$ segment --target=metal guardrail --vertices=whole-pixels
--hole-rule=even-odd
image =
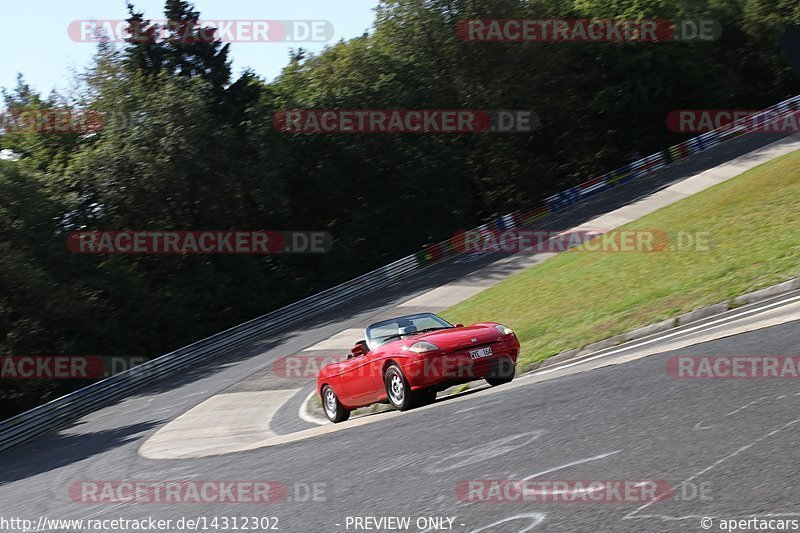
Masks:
[[[0,450],[7,449],[43,433],[56,429],[85,414],[125,397],[132,392],[147,385],[174,375],[193,365],[210,360],[242,345],[286,329],[331,307],[390,285],[421,269],[442,260],[462,253],[461,241],[455,237],[426,248],[422,251],[252,320],[223,331],[13,417],[0,423]],[[604,190],[618,186],[724,142],[752,132],[762,126],[764,117],[777,117],[800,111],[800,94],[727,126],[711,131],[587,181],[550,197],[531,209],[506,214],[473,230],[507,230],[525,226],[550,214],[560,211]]]
[[[532,208],[507,214],[477,228],[472,231],[502,231],[526,226],[537,220],[572,206],[598,193],[618,186],[704,151],[712,147],[763,128],[767,119],[778,121],[790,114],[795,114],[795,123],[800,121],[800,94],[754,114],[740,119],[728,125],[705,133],[662,151],[640,159],[551,196]],[[429,246],[417,254],[420,263],[432,263],[451,256],[463,249],[458,238],[452,238],[446,241]]]

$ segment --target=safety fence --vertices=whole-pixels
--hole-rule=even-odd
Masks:
[[[529,209],[516,211],[499,217],[473,230],[475,232],[491,232],[511,230],[529,225],[536,221],[563,210],[599,193],[622,185],[642,176],[656,171],[668,165],[688,158],[727,141],[735,139],[754,131],[764,131],[766,121],[779,121],[787,115],[800,113],[800,95],[753,114],[742,118],[712,131],[707,132],[664,150],[640,159],[551,196]],[[428,265],[463,252],[463,235],[457,235],[447,240],[427,246],[415,255],[420,265]]]

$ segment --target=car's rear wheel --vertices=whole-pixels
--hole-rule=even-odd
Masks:
[[[485,378],[488,384],[492,386],[496,386],[508,383],[514,379],[516,371],[516,365],[509,360],[501,360],[489,375]]]
[[[384,378],[389,403],[396,409],[402,411],[408,410],[426,403],[430,403],[435,400],[436,392],[428,389],[413,391],[398,366],[392,365],[386,371]]]
[[[344,408],[339,401],[333,389],[329,385],[325,385],[322,390],[322,397],[323,407],[326,415],[331,422],[336,423],[346,421],[350,415],[350,411]]]

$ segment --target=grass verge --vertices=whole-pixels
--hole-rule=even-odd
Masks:
[[[545,359],[564,350],[576,348],[701,307],[725,301],[744,293],[784,281],[800,274],[800,150],[759,166],[745,173],[626,225],[624,229],[663,230],[672,236],[680,232],[710,232],[711,246],[707,251],[613,252],[568,251],[514,276],[443,312],[442,316],[454,323],[469,323],[487,320],[502,322],[516,331],[522,343],[521,366]]]

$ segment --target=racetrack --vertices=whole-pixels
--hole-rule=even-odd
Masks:
[[[653,339],[649,346],[655,351],[669,342],[681,341],[691,346],[617,364],[638,356],[637,351],[615,349],[597,359],[518,381],[507,386],[438,402],[432,406],[403,414],[374,416],[375,422],[285,444],[216,457],[168,462],[144,459],[136,454],[138,435],[118,436],[114,446],[92,457],[77,439],[58,451],[36,452],[51,461],[63,456],[69,467],[37,472],[32,461],[18,469],[3,470],[4,477],[27,477],[0,488],[6,515],[63,517],[159,517],[252,515],[251,505],[140,505],[74,504],[67,499],[66,486],[75,479],[132,480],[157,479],[265,479],[296,483],[324,483],[324,502],[283,502],[258,508],[257,515],[279,516],[282,531],[342,531],[347,516],[455,516],[454,531],[475,531],[518,514],[524,517],[491,527],[490,531],[522,531],[541,520],[535,531],[699,531],[699,516],[730,518],[762,513],[796,514],[800,491],[793,481],[799,464],[794,448],[798,435],[800,392],[794,380],[679,380],[666,375],[666,360],[673,355],[792,354],[800,334],[797,292],[776,302],[764,302],[729,313],[721,324],[719,318]],[[553,480],[662,480],[706,490],[707,500],[659,502],[646,507],[640,504],[579,502],[517,503],[502,502],[464,503],[455,495],[458,482],[466,480],[519,479],[530,476]],[[719,335],[772,323],[779,324],[695,345],[710,333]],[[20,486],[34,483],[36,493],[25,493]]]
[[[3,454],[0,492],[4,515],[32,518],[145,517],[275,515],[281,531],[345,531],[346,516],[455,516],[454,531],[525,531],[529,523],[537,531],[697,531],[700,516],[737,517],[755,513],[797,513],[798,489],[792,483],[798,460],[792,445],[797,436],[799,391],[794,380],[677,380],[666,375],[666,359],[675,354],[718,355],[794,354],[798,337],[798,309],[791,294],[758,313],[769,301],[727,314],[742,319],[689,327],[653,338],[647,347],[654,354],[640,359],[641,351],[617,352],[488,391],[471,392],[410,413],[371,416],[333,428],[317,427],[296,417],[304,387],[273,416],[270,431],[277,436],[311,429],[311,433],[220,456],[159,460],[140,456],[141,444],[170,421],[222,391],[262,391],[274,359],[299,352],[381,315],[392,314],[397,305],[490,265],[498,258],[480,257],[474,261],[450,260],[424,271],[420,277],[349,306],[333,309],[306,329],[272,337],[84,417],[70,427]],[[155,480],[159,479],[280,480],[288,484],[325,483],[324,501],[284,502],[256,509],[246,505],[118,505],[73,503],[68,497],[68,485],[79,480]],[[538,474],[551,479],[621,480],[666,480],[676,485],[685,480],[711,482],[711,500],[656,503],[645,507],[623,503],[463,503],[455,493],[459,480],[522,478]],[[694,159],[603,194],[545,222],[547,229],[566,229],[773,140],[758,135],[715,148]],[[492,280],[514,271],[513,264],[492,270]],[[281,383],[279,387],[292,390],[299,384]],[[490,526],[519,514],[521,518]]]

